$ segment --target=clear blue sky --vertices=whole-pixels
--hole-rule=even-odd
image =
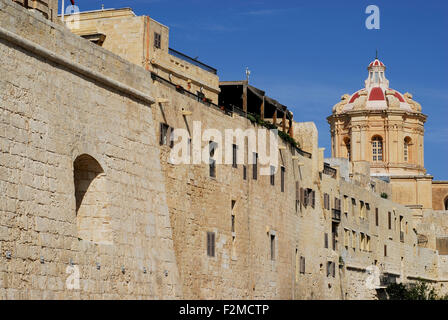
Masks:
[[[352,93],[362,87],[367,75],[366,67],[374,57],[378,47],[380,59],[388,66],[387,75],[391,87],[403,93],[410,92],[423,108],[423,112],[429,116],[425,128],[425,168],[438,180],[448,180],[448,0],[340,0],[302,1],[229,0],[223,1],[207,0],[130,0],[120,1],[76,0],[81,11],[100,9],[103,2],[106,8],[132,7],[138,15],[147,15],[170,27],[170,46],[217,68],[221,80],[244,80],[246,65],[252,71],[251,83],[293,110],[295,121],[314,121],[319,129],[319,144],[326,149],[326,156],[330,156],[330,135],[326,117],[331,114],[331,109],[344,93]],[[365,27],[366,7],[372,3],[380,8],[380,30],[369,30]]]

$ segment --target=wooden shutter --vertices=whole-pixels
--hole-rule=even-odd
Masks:
[[[207,232],[207,255],[213,257],[215,256],[215,233],[213,232]]]
[[[162,123],[160,123],[160,139],[159,141],[160,145],[163,145],[164,139],[164,124]]]

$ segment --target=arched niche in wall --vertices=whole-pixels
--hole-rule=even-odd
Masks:
[[[109,205],[108,194],[106,189],[107,185],[107,179],[103,169],[96,159],[87,154],[82,154],[75,159],[74,164],[74,177],[76,208],[76,218],[77,222],[78,238],[100,244],[113,244],[113,235],[108,207]]]

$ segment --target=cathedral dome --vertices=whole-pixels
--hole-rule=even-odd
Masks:
[[[389,88],[389,80],[387,79],[385,74],[386,68],[385,64],[377,58],[368,65],[368,77],[365,81],[365,87],[350,95],[344,95],[341,102],[336,105],[332,110],[337,113],[342,113],[354,110],[382,110],[393,109],[411,112],[420,112],[421,108],[419,104],[412,100],[412,95],[407,93],[403,94],[393,89]]]

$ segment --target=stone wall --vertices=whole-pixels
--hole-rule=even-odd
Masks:
[[[9,0],[0,0],[0,121],[0,298],[5,299],[138,299],[173,298],[182,296],[172,241],[172,234],[166,202],[164,178],[161,172],[150,103],[150,77],[144,70],[93,44],[72,34],[68,30],[30,12]],[[102,172],[101,187],[92,187],[104,195],[93,198],[100,199],[107,195],[107,201],[99,207],[112,233],[105,245],[103,241],[90,242],[78,228],[80,216],[76,214],[75,187],[76,159],[84,155],[91,157]],[[66,282],[75,267],[79,270],[80,288],[68,289]],[[92,186],[84,186],[82,203],[90,202]]]
[[[444,210],[448,209],[448,208],[445,207],[448,200],[448,181],[433,181],[432,186],[432,208],[435,210]]]
[[[215,129],[224,136],[226,129],[252,129],[258,132],[261,128],[240,114],[230,114],[177,88],[178,83],[169,77],[169,70],[154,69],[146,70],[135,60],[135,64],[67,31],[62,25],[56,25],[8,0],[0,0],[0,119],[0,295],[4,299],[108,299],[239,299],[377,299],[377,291],[365,285],[372,265],[407,282],[421,277],[438,283],[445,278],[447,261],[430,246],[423,248],[418,243],[418,231],[413,229],[411,209],[381,197],[369,187],[370,179],[347,180],[324,172],[322,149],[318,147],[318,133],[314,123],[293,123],[294,136],[311,156],[278,139],[280,148],[274,150],[280,160],[272,184],[270,175],[261,175],[262,163],[256,168],[246,161],[245,165],[218,164],[214,178],[207,163],[171,165],[172,147],[161,138],[162,124],[174,129],[185,129],[193,140],[198,121],[202,129]],[[77,267],[80,272],[80,289],[69,289],[66,284],[67,271]],[[436,237],[447,232],[433,233],[432,211],[428,211],[428,222],[423,231]],[[207,149],[210,141],[218,137],[199,139],[199,147]],[[215,243],[213,251],[207,242],[209,232],[214,234]],[[236,142],[247,159],[253,151]],[[285,170],[283,191],[281,187],[281,167]],[[136,16],[136,28],[146,24]],[[219,78],[212,76],[201,80],[213,82]],[[342,201],[338,216],[337,199]],[[180,75],[183,71],[180,66],[175,68]],[[310,195],[305,201],[303,189]]]

